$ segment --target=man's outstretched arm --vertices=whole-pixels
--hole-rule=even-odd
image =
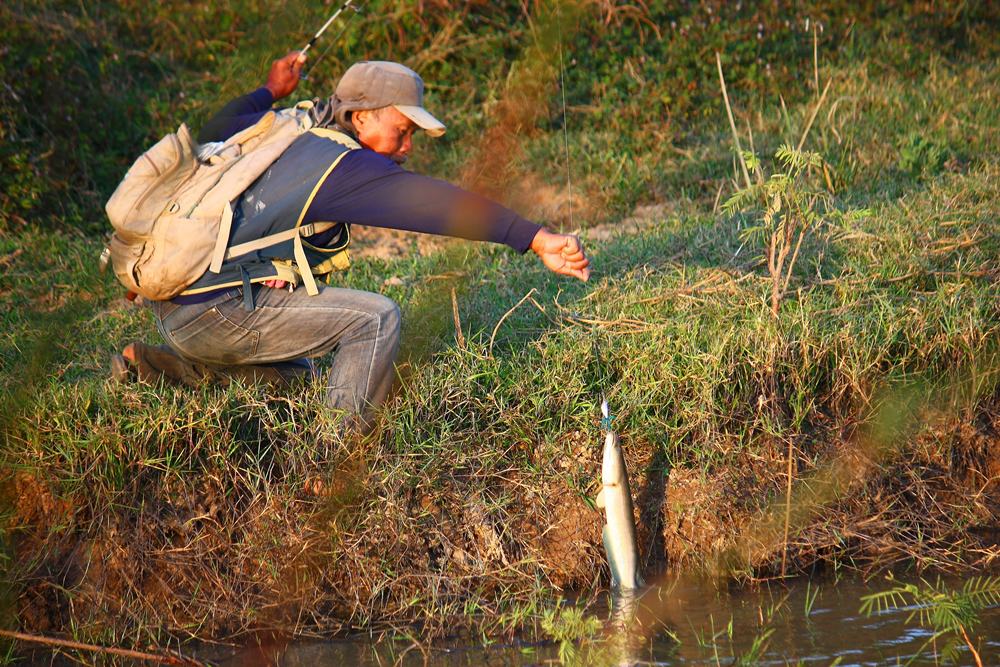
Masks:
[[[548,268],[556,272],[586,280],[589,275],[589,264],[576,237],[551,232],[497,203],[444,181],[407,171],[388,158],[365,149],[350,152],[321,186],[305,216],[304,222],[334,221],[434,234],[505,244],[519,252],[534,251]]]

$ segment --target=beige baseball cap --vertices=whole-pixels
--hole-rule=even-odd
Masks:
[[[445,133],[446,127],[423,107],[424,84],[420,76],[413,70],[401,64],[387,61],[363,61],[354,64],[343,74],[334,93],[344,108],[352,110],[366,110],[392,106],[433,137],[439,137]]]

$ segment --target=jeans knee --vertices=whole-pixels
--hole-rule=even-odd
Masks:
[[[401,326],[401,312],[399,306],[393,301],[386,297],[382,297],[379,312],[380,323],[389,336],[398,336]]]

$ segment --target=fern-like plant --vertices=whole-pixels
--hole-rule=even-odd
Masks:
[[[587,614],[582,610],[571,605],[564,606],[560,605],[554,609],[549,609],[544,612],[541,621],[542,630],[558,645],[559,659],[560,665],[573,665],[584,664],[584,655],[580,650],[580,645],[591,642],[600,629],[602,624],[598,618]]]
[[[912,583],[899,584],[888,590],[861,597],[861,612],[869,616],[886,611],[914,607],[905,622],[909,623],[916,619],[921,626],[933,630],[933,634],[921,647],[914,658],[921,653],[931,643],[942,637],[945,642],[941,652],[943,661],[956,661],[959,646],[963,643],[969,648],[978,667],[983,665],[981,658],[972,640],[971,634],[980,620],[978,615],[986,608],[1000,604],[1000,576],[990,577],[975,577],[966,581],[961,590],[951,590],[939,579],[932,584],[923,579],[920,586]]]

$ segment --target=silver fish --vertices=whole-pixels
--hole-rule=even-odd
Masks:
[[[603,451],[602,474],[603,486],[596,499],[596,505],[605,510],[606,522],[602,535],[611,574],[613,587],[625,590],[640,588],[643,584],[639,571],[639,561],[632,502],[625,463],[616,433],[610,428],[608,404],[606,400],[601,403],[607,429]]]

